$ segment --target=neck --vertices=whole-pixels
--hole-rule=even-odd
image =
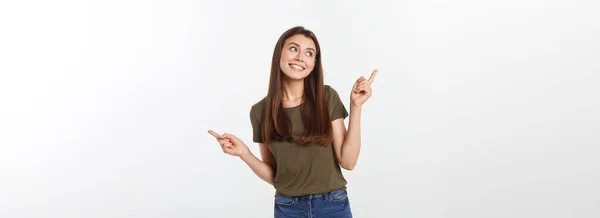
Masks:
[[[304,91],[304,80],[293,80],[285,79],[282,81],[283,91],[283,100],[291,100],[293,101],[302,98]]]

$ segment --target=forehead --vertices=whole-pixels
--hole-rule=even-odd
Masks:
[[[285,41],[285,44],[286,46],[293,42],[294,43],[298,44],[300,47],[305,48],[311,48],[315,49],[315,45],[313,40],[301,34],[297,34],[292,36]]]

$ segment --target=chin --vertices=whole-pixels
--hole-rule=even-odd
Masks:
[[[306,78],[306,76],[299,75],[295,74],[291,75],[290,74],[286,74],[286,77],[291,80],[302,80]]]
[[[288,71],[284,71],[284,73],[289,79],[296,80],[301,80],[306,78],[309,74],[310,73],[304,72],[300,72],[289,70]]]

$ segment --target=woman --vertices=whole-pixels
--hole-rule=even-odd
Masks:
[[[328,85],[324,85],[320,46],[314,33],[299,26],[289,29],[281,35],[274,49],[268,92],[266,96],[251,107],[250,118],[253,130],[253,141],[260,145],[261,160],[252,154],[244,142],[228,133],[221,135],[209,129],[209,133],[215,137],[221,146],[224,153],[239,157],[261,178],[275,187],[274,214],[276,218],[290,217],[352,217],[349,200],[346,190],[346,181],[340,169],[352,170],[356,165],[361,145],[360,130],[361,107],[372,94],[371,85],[378,70],[373,71],[368,80],[361,76],[352,87],[348,132],[344,122],[348,114],[336,90]]]

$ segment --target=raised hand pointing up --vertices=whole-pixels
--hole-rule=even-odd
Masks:
[[[359,78],[357,80],[353,86],[350,98],[351,98],[351,105],[354,106],[361,106],[372,96],[372,92],[371,85],[372,84],[374,80],[378,70],[374,70],[368,80],[366,79],[362,76]]]

